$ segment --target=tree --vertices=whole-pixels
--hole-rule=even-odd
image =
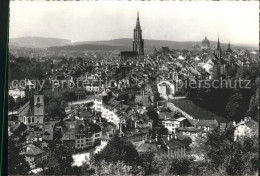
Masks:
[[[114,136],[108,143],[104,149],[99,153],[94,155],[91,159],[91,163],[93,163],[93,165],[100,165],[100,163],[103,159],[106,162],[111,163],[115,163],[119,161],[121,161],[125,163],[126,165],[133,166],[133,168],[134,168],[141,165],[141,160],[134,146],[128,141],[126,141],[117,136]]]
[[[154,93],[154,102],[161,101],[162,99],[160,96],[159,92],[155,92],[157,93]]]
[[[15,105],[15,101],[13,97],[12,96],[8,96],[8,109],[12,111],[13,112]]]
[[[77,100],[77,97],[75,92],[71,92],[67,91],[63,93],[63,99],[67,102],[71,102]]]
[[[80,70],[76,70],[72,75],[74,77],[78,77],[82,75],[84,73]]]
[[[249,79],[250,77],[250,73],[249,69],[245,66],[241,66],[243,67],[239,67],[237,70],[236,75],[236,79]]]
[[[9,137],[8,142],[8,174],[11,175],[27,175],[30,170],[30,167],[28,163],[25,159],[25,156],[21,154],[22,150],[22,143],[15,141],[13,137]]]
[[[50,117],[55,118],[55,117],[60,115],[60,110],[58,102],[49,102],[46,107],[47,107],[47,111]]]
[[[259,90],[256,90],[256,93],[252,96],[250,101],[249,106],[247,113],[247,116],[249,116],[253,118],[254,120],[259,121]]]
[[[159,130],[159,135],[165,135],[169,134],[168,129],[163,126],[163,128],[162,126]]]
[[[116,176],[127,175],[133,175],[132,171],[133,169],[133,167],[125,164],[123,161],[119,161],[112,163],[107,162],[103,160],[100,163],[100,165],[96,165],[94,166],[95,174],[98,175],[112,175]],[[143,175],[143,169],[139,166],[136,171],[135,175]]]
[[[208,158],[208,165],[210,169],[214,172],[220,172],[225,173],[231,175],[253,175],[257,172],[258,154],[259,148],[258,143],[258,139],[257,141],[258,136],[257,132],[250,134],[253,136],[248,136],[239,138],[234,142],[234,128],[230,127],[221,132],[220,128],[216,128],[207,134],[207,139],[204,145],[200,146],[205,150],[205,152]]]
[[[237,92],[236,92],[232,95],[231,95],[226,106],[227,113],[228,117],[230,120],[234,120],[238,121],[242,118],[244,114],[242,113],[243,107],[243,95],[241,93]]]
[[[125,94],[120,94],[117,99],[119,102],[120,100],[123,101],[124,104],[128,104],[129,98],[128,94],[127,94],[123,93]]]
[[[151,120],[153,120],[155,126],[159,125],[158,124],[159,116],[157,112],[155,110],[151,109],[147,111],[147,114]]]
[[[190,137],[186,137],[181,141],[185,146],[186,151],[190,151],[191,150],[190,147],[191,142],[192,144],[192,139]]]
[[[81,64],[83,63],[83,59],[80,57],[76,57],[75,60],[76,64],[77,62]]]
[[[52,150],[50,150],[51,152],[48,158],[48,160],[46,164],[44,165],[42,174],[47,175],[66,175],[70,174],[70,175],[74,174],[75,169],[73,169],[72,164],[73,164],[72,151],[70,150],[66,147],[62,145],[54,145]]]
[[[29,100],[28,98],[24,97],[21,98],[20,95],[16,100],[16,105],[15,106],[17,109],[26,104]]]
[[[175,175],[188,175],[190,172],[189,168],[192,162],[192,159],[186,158],[176,158],[178,159],[173,159],[171,163],[171,165],[170,172]]]
[[[145,175],[149,175],[153,173],[154,172],[153,165],[154,155],[155,157],[154,153],[150,152],[145,152],[147,153],[142,154],[142,165],[144,169]]]
[[[46,110],[51,118],[60,117],[62,120],[65,116],[65,107],[66,103],[62,101],[61,101],[58,99],[52,98],[54,99],[49,100],[46,106]]]

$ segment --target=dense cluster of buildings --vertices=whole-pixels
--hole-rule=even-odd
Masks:
[[[30,89],[30,80],[26,80],[25,89],[17,88],[9,90],[9,95],[15,97],[34,97],[33,103],[29,101],[20,108],[15,115],[19,118],[15,121],[9,120],[9,136],[17,130],[27,134],[23,153],[33,169],[36,160],[47,160],[49,152],[48,144],[54,141],[58,141],[62,144],[75,151],[84,150],[95,147],[94,153],[100,152],[114,135],[118,135],[133,144],[136,148],[140,155],[148,151],[165,153],[178,158],[187,154],[182,140],[189,136],[194,141],[216,127],[225,127],[229,125],[236,127],[235,136],[245,135],[256,129],[259,124],[249,117],[237,124],[223,124],[213,119],[209,120],[195,119],[177,110],[170,112],[166,105],[167,100],[172,99],[178,91],[177,87],[181,80],[206,80],[230,77],[230,68],[245,65],[255,64],[257,60],[254,55],[242,50],[232,50],[229,43],[227,51],[222,51],[219,39],[216,48],[210,48],[210,43],[206,36],[203,41],[201,48],[192,50],[176,50],[165,47],[155,49],[154,53],[148,54],[144,53],[144,42],[139,17],[138,15],[134,32],[133,51],[122,51],[118,57],[110,60],[88,61],[76,64],[72,66],[67,63],[58,68],[53,68],[51,72],[45,74],[40,78],[46,82],[40,93]],[[56,118],[50,119],[45,111],[46,106],[44,97],[61,97],[66,91],[74,92],[78,101],[68,103],[62,120]],[[157,121],[148,114],[153,109],[158,117]],[[167,129],[166,133],[154,132],[159,129]],[[63,87],[59,86],[63,82],[67,83]],[[79,81],[79,86],[71,86]],[[94,104],[88,107],[89,102]],[[87,80],[86,84],[82,83]]]

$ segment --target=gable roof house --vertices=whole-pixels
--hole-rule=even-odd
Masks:
[[[170,135],[166,136],[168,137],[163,137],[158,139],[158,143],[161,150],[168,155],[172,156],[176,158],[181,158],[185,156],[186,154],[185,150],[185,145],[182,143],[174,139],[171,139]]]
[[[245,118],[240,121],[240,122],[236,124],[234,121],[233,124],[234,128],[235,126],[234,137],[235,140],[240,137],[245,136],[250,136],[254,133],[257,133],[258,134],[259,127],[259,123],[255,121],[250,117],[245,117]]]

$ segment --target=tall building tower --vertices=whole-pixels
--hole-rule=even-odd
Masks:
[[[221,50],[220,46],[219,37],[218,37],[217,50],[216,48],[215,53],[219,60],[221,57]]]
[[[143,56],[144,54],[144,40],[142,38],[142,32],[140,24],[139,16],[139,12],[137,12],[137,16],[136,27],[134,29],[134,36],[133,47],[133,51],[137,52],[139,56]]]
[[[44,106],[45,108],[44,103],[44,95],[40,94],[35,94],[34,97],[34,115],[37,116],[44,116]]]
[[[208,37],[205,37],[202,42],[202,48],[207,49],[210,47],[210,41],[206,38]]]
[[[228,49],[225,51],[228,53],[232,53],[233,51],[231,49],[230,44],[230,40],[228,44]]]

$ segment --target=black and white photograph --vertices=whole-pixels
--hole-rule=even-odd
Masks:
[[[258,175],[259,159],[259,55],[259,1],[49,1],[34,1],[10,1],[9,14],[8,73],[7,95],[8,109],[6,117],[8,132],[8,175],[91,175],[96,176],[161,175],[201,175],[205,176],[228,175]]]

